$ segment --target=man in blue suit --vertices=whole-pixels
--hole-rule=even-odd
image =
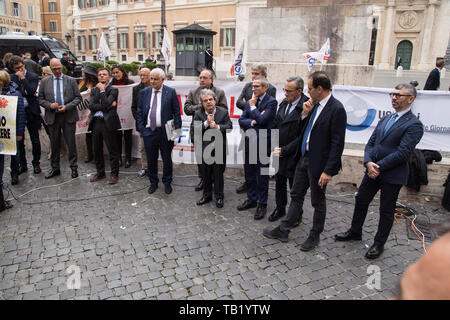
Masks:
[[[240,128],[245,131],[245,157],[244,170],[247,187],[247,195],[248,199],[236,208],[240,211],[256,207],[255,220],[259,220],[265,217],[267,205],[269,179],[268,172],[262,172],[269,167],[269,159],[271,150],[270,143],[271,136],[270,131],[276,115],[277,102],[275,98],[266,93],[269,87],[267,79],[263,77],[259,77],[254,79],[252,83],[253,97],[246,104],[244,111],[239,120]],[[250,153],[256,151],[256,156]],[[251,145],[257,147],[249,149]],[[263,146],[263,151],[259,150]],[[259,154],[264,152],[265,147],[265,154]],[[252,160],[256,160],[254,164]]]
[[[159,180],[158,175],[158,156],[160,150],[163,163],[163,174],[162,181],[165,186],[165,193],[168,194],[172,193],[171,181],[173,177],[172,173],[173,171],[171,155],[174,143],[173,140],[176,137],[167,137],[165,126],[169,120],[173,120],[175,129],[181,129],[182,123],[180,113],[180,106],[175,89],[163,85],[165,78],[165,74],[163,70],[159,68],[154,68],[150,74],[150,80],[151,86],[140,91],[139,93],[137,111],[137,128],[143,138],[147,156],[148,170],[148,174],[150,181],[149,194],[154,193],[157,189]]]
[[[315,248],[320,242],[320,235],[324,228],[326,213],[326,187],[331,178],[338,173],[341,167],[341,156],[344,148],[346,125],[346,112],[341,102],[334,98],[331,91],[332,87],[330,79],[325,72],[319,71],[310,75],[308,81],[308,88],[311,99],[304,103],[300,123],[302,133],[298,139],[297,150],[295,156],[297,163],[295,170],[293,185],[291,189],[291,203],[286,216],[279,226],[274,229],[264,229],[263,235],[269,238],[277,239],[287,243],[290,230],[298,225],[302,218],[304,198],[308,189],[311,189],[311,203],[314,209],[313,225],[308,237],[300,247],[301,251],[309,251]],[[283,156],[282,148],[275,148],[274,156]]]
[[[396,112],[382,118],[373,132],[365,148],[364,163],[366,171],[355,199],[355,205],[351,228],[346,232],[335,235],[335,241],[361,240],[362,228],[367,215],[368,207],[377,192],[381,189],[380,202],[380,218],[377,232],[375,236],[374,243],[364,256],[369,259],[378,258],[382,253],[393,223],[397,198],[402,185],[406,185],[409,173],[409,157],[423,135],[424,130],[421,122],[411,111],[411,106],[417,95],[416,89],[411,84],[401,84],[396,86],[394,92],[390,94],[392,98],[392,105]]]
[[[444,58],[437,58],[436,61],[436,66],[430,73],[428,77],[424,86],[423,90],[438,90],[440,86],[440,83],[441,71],[444,67],[445,63]]]

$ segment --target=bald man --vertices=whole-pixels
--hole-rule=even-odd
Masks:
[[[400,282],[400,291],[398,296],[393,299],[410,300],[450,300],[450,232],[448,232],[433,242],[426,253],[418,261],[407,268]]]
[[[62,65],[59,59],[54,58],[50,60],[50,66],[53,76],[42,79],[39,88],[39,104],[45,108],[45,121],[48,125],[50,134],[51,150],[51,171],[44,177],[47,179],[60,175],[60,143],[61,133],[63,135],[69,151],[69,161],[72,172],[71,177],[78,178],[77,163],[77,154],[75,138],[76,122],[79,120],[78,111],[76,107],[82,100],[77,84],[76,80],[62,73]]]

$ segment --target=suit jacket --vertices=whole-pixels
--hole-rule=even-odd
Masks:
[[[27,71],[23,80],[16,76],[15,74],[11,76],[11,80],[15,82],[19,86],[22,96],[28,100],[28,107],[24,109],[34,114],[39,116],[41,112],[40,111],[39,103],[37,98],[35,95],[37,88],[38,88],[39,78],[37,74]]]
[[[239,109],[244,110],[245,108],[246,103],[247,102],[252,98],[253,94],[252,87],[252,82],[248,82],[244,87],[236,103],[236,105]],[[269,87],[266,93],[267,93],[274,98],[276,98],[276,88],[271,84],[269,84]],[[243,99],[243,98],[247,99],[245,103]]]
[[[163,85],[159,91],[162,91],[161,100],[161,126],[165,133],[164,127],[167,121],[174,119],[175,129],[180,129],[182,125],[182,122],[180,114],[180,104],[174,88]],[[147,124],[148,116],[150,109],[150,102],[153,90],[152,86],[141,90],[138,95],[137,118],[137,129],[143,137],[155,134],[150,128],[146,128]]]
[[[280,104],[273,125],[273,129],[279,129],[279,147],[281,147],[282,153],[282,157],[279,158],[279,167],[278,174],[288,177],[293,177],[294,175],[296,164],[297,163],[294,157],[301,135],[301,115],[304,102],[308,101],[308,97],[303,94],[302,95],[298,103],[287,117],[285,115],[286,109],[289,104],[285,98]]]
[[[94,116],[97,111],[102,111],[106,127],[110,131],[119,130],[121,127],[120,119],[117,113],[117,106],[111,107],[112,103],[118,100],[118,88],[113,88],[111,84],[106,86],[104,93],[100,91],[97,87],[92,88],[90,93],[90,97],[89,108],[91,112],[90,115],[89,126],[88,130],[92,132],[93,126]]]
[[[16,132],[16,136],[22,136],[24,140],[25,137],[26,115],[24,108],[23,99],[22,95],[15,82],[11,81],[7,86],[3,88],[0,92],[1,95],[14,96],[18,97],[16,112],[16,122],[15,126]]]
[[[42,67],[38,63],[31,59],[25,59],[23,62],[27,71],[37,74],[39,76],[43,75],[42,74]]]
[[[312,176],[318,178],[324,172],[329,175],[333,176],[338,173],[342,165],[341,158],[344,147],[347,117],[346,112],[341,102],[332,95],[329,100],[316,120],[310,132],[309,145],[309,170]],[[302,135],[298,142],[295,157],[297,161],[301,155],[301,143],[313,111],[313,109],[306,118],[301,122],[302,130]]]
[[[439,72],[438,68],[434,68],[430,73],[427,79],[423,90],[438,90],[438,89],[440,85],[440,70]]]
[[[186,115],[193,116],[197,110],[203,109],[201,102],[200,94],[203,89],[204,88],[198,87],[195,89],[190,90],[184,106],[184,112]],[[216,95],[216,107],[220,107],[228,109],[227,101],[223,90],[216,87],[212,86],[211,89]]]
[[[387,132],[383,135],[384,129],[391,116],[389,115],[385,116],[379,121],[377,126],[373,132],[365,148],[364,165],[368,162],[373,162],[379,165],[380,174],[379,179],[385,182],[393,184],[402,184],[406,185],[409,173],[409,161],[411,154],[422,137],[424,132],[423,124],[410,110],[397,120]]]
[[[138,127],[137,122],[137,109],[139,92],[146,87],[141,83],[137,84],[139,85],[133,87],[132,96],[132,103],[131,108],[132,114],[134,118],[136,121],[136,131]]]
[[[64,120],[69,123],[73,123],[79,120],[78,111],[76,107],[82,102],[82,98],[79,91],[76,80],[68,76],[64,75],[63,78],[64,98],[64,102],[66,107],[66,111],[64,113]],[[50,105],[55,102],[54,90],[53,83],[53,76],[49,76],[49,77],[42,79],[40,83],[38,100],[40,105],[46,109],[45,114],[44,120],[48,125],[52,125],[54,123],[56,112],[50,108]]]
[[[227,138],[226,140],[226,130],[232,129],[233,125],[229,117],[228,110],[220,107],[216,107],[214,118],[215,123],[220,126],[220,131],[222,135],[223,143],[222,147],[223,161],[222,163],[225,164],[226,162]],[[203,140],[203,137],[206,132],[212,130],[216,130],[218,129],[205,128],[203,123],[207,120],[207,114],[203,108],[196,111],[194,117],[194,122],[191,123],[191,131],[194,131],[194,126],[196,126],[197,130],[201,130],[202,134],[202,151],[204,151],[207,146],[215,142],[215,140],[207,141]],[[215,151],[211,154],[214,155]],[[201,154],[203,157],[203,152]],[[198,155],[196,152],[196,156]],[[218,148],[218,146],[215,147]]]
[[[271,152],[271,130],[276,114],[277,104],[277,100],[268,94],[266,94],[255,110],[251,110],[249,103],[247,101],[245,109],[240,118],[239,121],[240,128],[245,131],[252,128],[256,130],[256,136],[259,141],[259,128],[260,129],[267,129],[267,138],[266,143],[268,156]],[[257,123],[254,127],[251,124],[254,119]],[[258,151],[259,149],[259,142],[258,143]],[[246,152],[248,149],[246,147]]]

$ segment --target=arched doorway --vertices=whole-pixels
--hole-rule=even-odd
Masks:
[[[413,45],[410,41],[406,40],[402,40],[398,45],[397,48],[397,52],[395,58],[397,62],[398,56],[400,56],[401,60],[401,64],[404,70],[409,70],[411,65],[411,61],[412,55]]]

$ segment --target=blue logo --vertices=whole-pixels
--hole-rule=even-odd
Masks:
[[[366,101],[358,96],[353,96],[346,102],[345,107],[347,114],[347,129],[351,131],[361,131],[371,126],[375,118],[377,111],[376,109],[369,108]]]

